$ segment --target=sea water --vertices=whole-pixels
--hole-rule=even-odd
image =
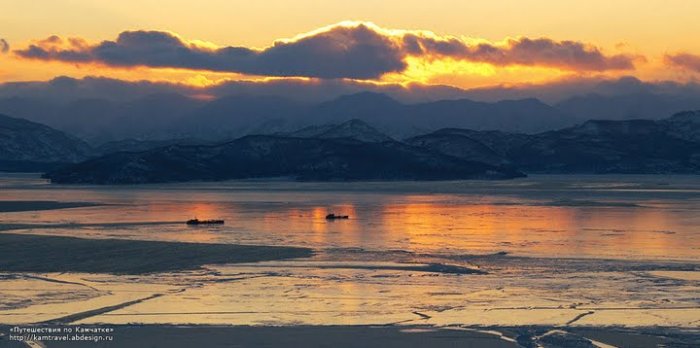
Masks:
[[[79,323],[171,323],[281,325],[318,324],[544,325],[609,325],[697,327],[700,309],[700,178],[696,176],[582,176],[538,176],[506,181],[305,183],[279,180],[120,186],[52,185],[35,175],[4,175],[0,181],[0,200],[82,202],[100,205],[66,209],[0,213],[1,226],[6,232],[100,238],[313,247],[316,256],[299,260],[208,266],[201,270],[142,275],[76,274],[0,274],[0,323],[29,323],[126,303],[134,304],[82,319]],[[486,274],[455,274],[440,271],[441,264],[478,269]],[[226,220],[222,226],[187,226],[184,221],[193,218]],[[348,220],[325,220],[328,213],[350,215]],[[423,272],[415,264],[428,265]]]

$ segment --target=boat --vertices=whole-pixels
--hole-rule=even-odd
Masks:
[[[347,215],[336,215],[332,213],[327,215],[326,214],[326,219],[328,220],[345,219],[349,219],[349,216]]]
[[[210,224],[223,224],[226,222],[223,220],[200,220],[196,218],[195,219],[191,219],[187,221],[186,222],[187,225],[191,225]]]

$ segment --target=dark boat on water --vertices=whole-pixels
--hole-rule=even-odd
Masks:
[[[328,214],[326,217],[327,220],[346,219],[349,219],[349,216],[347,215],[336,215],[331,213],[332,214]]]
[[[191,219],[186,222],[187,225],[191,225],[210,224],[224,224],[224,220],[200,220],[196,218],[195,219]]]

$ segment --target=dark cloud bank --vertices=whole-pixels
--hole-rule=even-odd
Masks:
[[[488,63],[500,66],[513,65],[546,66],[578,71],[633,70],[636,57],[626,55],[606,55],[596,47],[573,41],[556,41],[546,38],[524,38],[510,39],[501,45],[485,42],[471,43],[457,37],[445,37],[423,32],[399,31],[389,31],[370,24],[336,25],[290,40],[278,40],[271,46],[260,50],[243,47],[228,47],[212,48],[188,42],[171,33],[158,31],[124,31],[114,40],[108,40],[92,45],[78,38],[64,39],[54,36],[13,52],[21,57],[29,59],[54,60],[76,63],[98,63],[120,67],[146,66],[151,67],[167,67],[285,77],[291,76],[325,78],[374,79],[388,73],[404,71],[407,67],[406,58],[410,56],[424,57],[428,59],[441,58]]]

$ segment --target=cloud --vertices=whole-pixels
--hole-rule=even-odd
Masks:
[[[256,75],[273,76],[297,76],[327,78],[347,78],[366,79],[375,78],[387,72],[401,71],[406,67],[399,47],[393,44],[390,39],[365,26],[351,27],[339,27],[292,41],[278,41],[272,46],[262,50],[256,50],[243,47],[225,47],[213,49],[190,43],[171,33],[154,31],[129,31],[121,33],[115,41],[104,41],[91,47],[76,39],[66,40],[50,38],[15,52],[22,57],[45,60],[56,60],[79,63],[96,62],[114,66],[128,67],[133,66],[168,67],[233,72]]]
[[[672,65],[688,70],[700,73],[700,55],[696,55],[688,53],[679,53],[677,54],[670,54],[665,56],[665,60],[668,64]]]
[[[0,53],[4,53],[3,54],[8,52],[10,48],[9,43],[4,39],[0,38]]]
[[[634,58],[626,55],[605,56],[598,48],[587,46],[579,42],[569,41],[556,42],[552,40],[543,38],[537,39],[520,38],[509,40],[506,48],[501,48],[488,44],[480,44],[470,53],[477,60],[503,65],[517,64],[524,65],[537,65],[552,66],[562,68],[571,68],[575,70],[602,71],[607,70],[629,70],[634,68]]]
[[[94,62],[119,67],[148,66],[231,72],[261,76],[373,79],[388,73],[402,72],[409,66],[405,59],[412,56],[427,59],[449,59],[487,63],[499,66],[520,65],[553,67],[567,70],[584,71],[633,70],[635,58],[627,55],[606,55],[596,47],[573,41],[556,41],[545,38],[532,39],[526,38],[507,39],[503,42],[495,43],[448,36],[439,36],[430,32],[385,29],[370,23],[344,22],[286,40],[277,40],[272,46],[262,49],[232,46],[216,47],[185,40],[173,33],[158,31],[124,31],[115,39],[92,44],[78,38],[63,39],[53,36],[16,51],[19,56],[30,59],[55,60],[78,63]]]

